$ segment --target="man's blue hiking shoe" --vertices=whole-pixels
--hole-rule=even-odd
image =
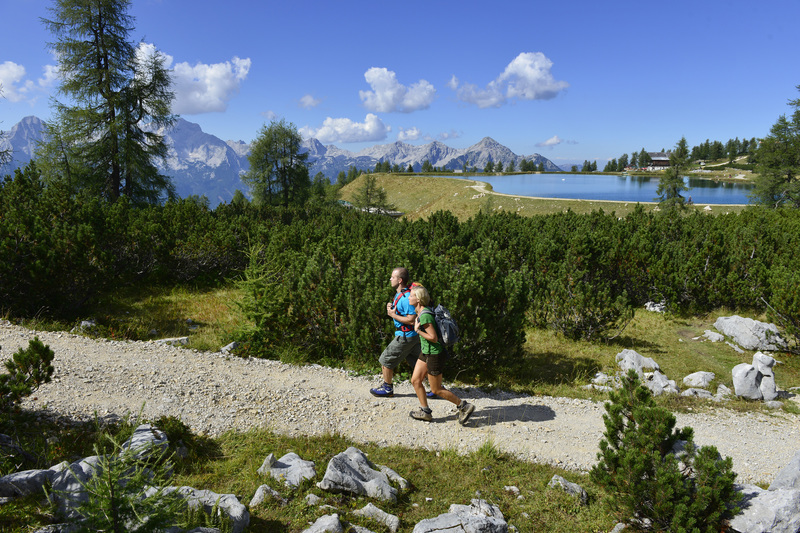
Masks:
[[[379,397],[393,397],[393,386],[386,383],[382,383],[384,384],[379,387],[370,389],[370,393],[374,396]]]
[[[426,394],[427,398],[432,399],[441,399],[441,397],[431,391],[428,391]]]

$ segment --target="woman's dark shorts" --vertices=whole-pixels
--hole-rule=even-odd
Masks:
[[[444,353],[438,354],[424,354],[424,353],[418,356],[419,360],[427,363],[427,374],[434,376],[441,375],[443,371],[446,357]]]

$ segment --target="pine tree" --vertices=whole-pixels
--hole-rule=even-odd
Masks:
[[[9,374],[0,374],[0,410],[5,411],[11,404],[19,402],[22,398],[29,395],[41,385],[50,382],[54,369],[52,365],[54,353],[49,346],[42,343],[36,336],[31,342],[30,340],[26,349],[20,349],[3,363]]]
[[[612,392],[603,417],[606,430],[600,444],[597,463],[590,472],[591,478],[610,492],[610,504],[617,512],[620,519],[627,520],[643,529],[656,531],[713,533],[720,532],[723,521],[739,512],[736,503],[738,498],[734,488],[735,476],[730,458],[720,459],[715,447],[703,447],[697,450],[692,442],[693,430],[688,427],[675,431],[676,418],[670,412],[656,405],[651,392],[641,384],[635,371],[631,370],[623,379],[621,388]],[[684,441],[683,454],[678,457],[672,452],[679,441]]]
[[[7,164],[11,161],[12,157],[12,151],[10,147],[0,150],[0,168]],[[0,145],[6,136],[5,132],[0,130]],[[0,98],[3,94],[3,87],[0,83]]]

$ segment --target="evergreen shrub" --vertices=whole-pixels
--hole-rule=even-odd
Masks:
[[[164,531],[168,528],[186,525],[188,512],[186,500],[176,491],[169,489],[168,481],[171,476],[169,458],[156,446],[150,445],[146,448],[124,448],[111,436],[105,435],[111,444],[113,453],[104,454],[96,447],[95,452],[99,459],[97,466],[92,476],[80,484],[88,496],[77,505],[77,515],[70,518],[77,532],[92,532],[103,531],[117,533],[133,532],[142,533]],[[74,493],[49,493],[48,498],[69,500],[75,498]]]
[[[50,382],[54,369],[52,365],[54,354],[51,348],[43,343],[36,337],[30,341],[26,349],[21,348],[9,359],[3,362],[8,374],[0,374],[0,411],[4,411],[12,404],[18,403],[22,398],[29,395],[41,385]]]
[[[618,513],[618,518],[629,522],[635,529],[649,531],[715,533],[721,530],[725,521],[738,512],[738,498],[734,488],[735,476],[730,458],[721,459],[715,447],[706,445],[698,450],[692,441],[693,431],[688,427],[675,431],[676,419],[672,413],[656,405],[651,392],[641,384],[635,371],[631,370],[623,380],[622,387],[610,393],[610,401],[605,404],[606,413],[603,417],[606,430],[600,444],[597,463],[590,472],[591,479],[608,490],[611,507]],[[684,445],[682,453],[676,455],[675,447],[682,440]]]

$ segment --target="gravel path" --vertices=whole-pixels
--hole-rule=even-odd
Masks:
[[[67,333],[36,332],[0,321],[0,361],[9,357],[36,335],[55,352],[55,377],[22,403],[26,408],[39,408],[80,419],[142,413],[148,420],[169,414],[180,418],[197,432],[216,436],[225,431],[265,427],[282,434],[299,435],[340,434],[355,441],[433,449],[475,450],[488,441],[521,459],[586,472],[594,463],[604,428],[602,403],[573,399],[453,389],[478,407],[467,426],[458,425],[455,407],[443,400],[432,400],[434,423],[417,422],[407,415],[418,403],[409,382],[396,384],[394,399],[376,399],[367,390],[379,380],[351,375],[344,371],[317,366],[297,367],[274,361],[229,357],[220,353],[200,352],[152,342],[95,340]],[[678,427],[693,426],[697,445],[715,445],[723,456],[732,456],[738,482],[769,483],[800,447],[800,417],[783,413],[768,415],[755,413],[743,414],[718,407],[707,413],[677,415]]]

